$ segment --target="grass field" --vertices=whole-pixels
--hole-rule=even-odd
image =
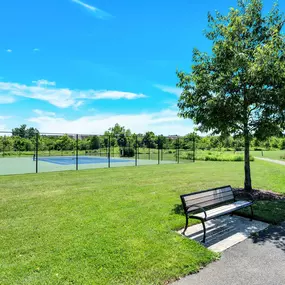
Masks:
[[[253,156],[260,157],[268,158],[278,160],[283,160],[284,162],[284,159],[281,159],[281,156],[285,157],[285,150],[278,150],[276,151],[263,151],[263,155],[262,157],[262,152],[260,151],[252,151],[251,153]]]
[[[243,186],[243,162],[199,162],[192,164],[149,166],[121,168],[58,172],[0,177],[1,187],[0,191],[1,205],[0,212],[1,224],[0,233],[1,237],[0,248],[0,284],[155,284],[164,284],[165,282],[198,270],[202,266],[214,260],[217,256],[197,243],[178,235],[174,230],[184,226],[184,217],[175,210],[180,203],[179,194],[229,184],[235,187]],[[285,167],[261,161],[252,162],[254,188],[268,189],[285,194]],[[272,212],[269,205],[259,204],[255,207],[260,217],[264,216],[285,221],[285,207],[284,202],[276,212]],[[265,205],[267,211],[262,210]]]

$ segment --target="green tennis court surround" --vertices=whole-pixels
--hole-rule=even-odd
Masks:
[[[0,175],[13,174],[35,173],[55,171],[118,167],[123,166],[134,166],[160,164],[166,164],[186,162],[195,162],[195,143],[194,138],[189,137],[167,136],[156,136],[156,138],[147,138],[141,135],[98,135],[58,134],[42,134],[37,133],[33,136],[28,138],[20,138],[12,135],[12,132],[0,132]]]

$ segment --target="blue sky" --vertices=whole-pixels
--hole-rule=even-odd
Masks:
[[[172,1],[168,0],[145,1],[121,0],[10,0],[1,2],[0,7],[0,92],[0,129],[8,130],[23,123],[36,127],[44,132],[60,132],[101,133],[118,122],[136,132],[151,130],[159,134],[185,134],[192,131],[193,125],[191,121],[178,119],[176,105],[180,90],[175,87],[177,80],[175,73],[176,69],[190,70],[192,54],[192,49],[196,47],[204,51],[209,51],[212,45],[203,35],[203,31],[207,26],[207,12],[218,10],[225,14],[231,6],[236,6],[236,0],[203,1],[181,0]],[[274,1],[265,0],[265,10],[269,9]],[[280,9],[285,11],[285,3],[280,2]]]

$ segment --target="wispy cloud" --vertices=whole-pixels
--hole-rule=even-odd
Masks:
[[[56,115],[56,113],[52,112],[45,111],[37,109],[34,109],[33,112],[37,115],[41,116],[42,117],[48,116],[49,117],[55,117]]]
[[[84,1],[76,0],[71,0],[71,1],[80,5],[85,8],[89,11],[93,13],[97,18],[104,19],[112,17],[112,15],[96,7],[83,2]]]
[[[176,87],[164,85],[156,84],[155,87],[166,93],[173,94],[179,97],[181,95],[182,91],[182,89]]]
[[[53,82],[43,79],[35,81],[33,81],[31,82],[39,86],[55,86],[56,84],[56,82],[52,81]]]
[[[12,118],[12,116],[0,116],[0,120],[4,120]]]
[[[118,100],[119,99],[126,99],[130,100],[142,98],[146,98],[147,96],[143,94],[139,94],[128,92],[116,91],[112,91],[104,90],[100,91],[90,90],[90,91],[86,93],[86,92],[81,94],[81,98],[84,99],[84,98],[89,99],[97,100],[104,99]]]
[[[97,100],[110,99],[114,100],[123,99],[130,100],[142,98],[146,98],[147,96],[143,94],[132,93],[130,92],[102,90],[80,90],[65,88],[57,88],[56,83],[41,79],[33,82],[37,86],[8,82],[0,82],[0,104],[2,99],[2,104],[9,103],[13,103],[17,97],[22,97],[45,101],[57,107],[62,108],[66,108],[70,107],[77,108],[83,104],[85,100]]]
[[[137,133],[144,133],[147,131],[152,131],[157,134],[172,135],[184,135],[193,131],[193,123],[189,120],[184,120],[178,117],[176,110],[167,109],[152,113],[130,114],[119,114],[121,115],[114,114],[100,113],[94,116],[85,116],[72,120],[68,120],[64,118],[55,116],[40,116],[29,118],[28,121],[35,124],[38,129],[43,132],[70,133],[92,133],[103,134],[105,130],[113,126],[117,123],[126,127]]]
[[[39,52],[41,50],[37,48],[35,48],[34,47],[33,52]]]
[[[0,92],[0,104],[10,104],[15,102],[16,100],[13,96],[9,95],[7,95],[1,94],[1,90]]]
[[[7,125],[5,124],[6,120],[10,119],[11,118],[13,117],[11,116],[0,116],[0,130],[2,131],[7,130]],[[0,132],[0,136],[3,136],[7,134],[1,133]]]
[[[7,49],[6,52],[8,53],[12,53],[12,49]]]

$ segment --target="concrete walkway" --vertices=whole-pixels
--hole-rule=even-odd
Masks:
[[[285,161],[275,160],[267,158],[253,157],[256,159],[257,159],[270,162],[278,164],[283,165],[285,166]]]
[[[285,285],[285,222],[279,226],[271,226],[267,229],[259,233],[258,237],[250,238],[226,250],[222,255],[221,259],[209,265],[198,273],[186,277],[172,284],[175,285],[241,285],[259,285],[263,284],[278,285]]]
[[[207,231],[207,235],[206,242],[204,246],[215,252],[222,252],[238,243],[243,241],[253,234],[265,229],[269,226],[269,224],[255,220],[251,221],[247,218],[242,217],[238,216],[231,216],[227,215],[205,222]],[[195,240],[199,242],[203,239],[203,232],[201,223],[196,225],[193,225],[187,228],[185,235],[185,237]],[[178,231],[182,235],[183,229]]]

